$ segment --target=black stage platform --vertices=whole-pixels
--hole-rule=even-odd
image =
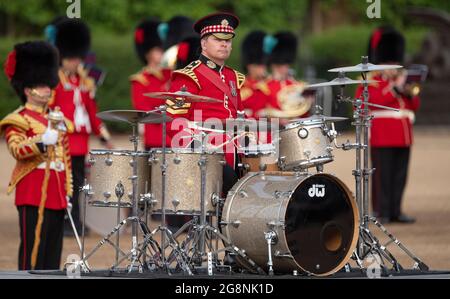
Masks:
[[[370,279],[367,275],[359,270],[352,270],[349,272],[339,272],[330,276],[322,277],[303,275],[293,276],[295,275],[262,275],[235,273],[215,273],[211,276],[204,274],[198,274],[190,276],[182,273],[174,273],[170,275],[164,272],[146,271],[139,273],[135,271],[130,273],[126,272],[125,269],[113,271],[105,270],[95,270],[89,273],[81,273],[81,278],[92,279],[106,279],[110,278],[117,279],[123,278],[127,279],[154,279],[158,280],[163,279],[184,279],[188,280],[195,279],[242,280],[270,280],[287,279],[291,280],[302,279]],[[380,277],[376,277],[383,279],[450,279],[450,270],[429,271],[411,270],[403,270],[399,272],[382,273]],[[36,270],[34,271],[0,271],[0,279],[62,279],[69,278],[65,271],[43,270]]]

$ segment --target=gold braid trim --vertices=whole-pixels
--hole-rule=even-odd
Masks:
[[[172,73],[176,74],[180,74],[188,77],[194,81],[200,90],[201,88],[201,87],[198,79],[196,75],[193,70],[198,67],[201,63],[200,59],[196,61],[192,62],[184,68],[182,69],[176,70]]]
[[[130,76],[129,79],[131,81],[137,82],[145,86],[148,86],[150,82],[147,79],[144,75],[144,74],[140,72],[141,73],[137,73]]]
[[[241,73],[235,70],[234,71],[236,76],[237,86],[238,84],[238,89],[242,89],[241,88],[243,85],[245,81],[245,75],[244,75]]]
[[[25,131],[29,130],[30,127],[28,122],[27,121],[23,116],[19,114],[24,108],[23,106],[22,106],[18,108],[18,109],[11,113],[7,115],[4,119],[0,121],[0,134],[3,134],[7,127],[11,125],[15,126]]]

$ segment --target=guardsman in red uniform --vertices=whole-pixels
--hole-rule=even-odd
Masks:
[[[72,207],[72,214],[77,230],[81,231],[81,226],[79,206],[79,191],[84,183],[85,173],[85,157],[88,152],[88,145],[90,133],[98,136],[104,145],[109,148],[112,146],[109,143],[110,136],[105,126],[96,115],[97,111],[97,105],[95,101],[95,93],[96,91],[95,80],[89,77],[82,64],[83,60],[88,53],[90,46],[90,31],[87,25],[78,19],[73,19],[63,18],[55,23],[55,44],[59,51],[61,62],[59,73],[60,84],[56,87],[54,97],[50,104],[50,107],[59,106],[64,115],[74,124],[74,132],[69,135],[69,143],[73,169],[73,177],[74,193],[71,199]],[[66,233],[71,235],[72,231],[68,220],[66,223]]]
[[[394,222],[413,223],[414,219],[401,213],[401,203],[404,189],[406,185],[410,151],[413,141],[412,129],[414,118],[414,113],[419,107],[420,101],[418,97],[412,95],[404,88],[406,76],[404,70],[390,70],[372,74],[372,79],[380,81],[369,86],[369,102],[400,109],[400,113],[369,106],[373,119],[370,131],[370,143],[372,167],[376,169],[372,177],[372,201],[375,214],[384,222]],[[374,31],[369,41],[369,61],[376,64],[401,64],[404,58],[405,44],[404,37],[392,27],[381,27]],[[361,97],[362,87],[357,90],[357,97]]]
[[[148,19],[140,23],[136,28],[134,37],[135,47],[140,60],[145,65],[143,69],[130,77],[131,85],[131,92],[132,102],[135,109],[140,110],[149,111],[154,110],[164,103],[164,100],[151,99],[145,95],[146,93],[164,91],[168,90],[168,84],[171,74],[171,70],[166,68],[161,68],[161,62],[163,55],[162,41],[158,34],[158,28],[161,24],[160,22],[152,19]],[[144,129],[144,142],[146,149],[162,147],[162,124],[145,124]],[[170,142],[169,138],[166,142]]]
[[[35,269],[59,269],[63,242],[64,212],[67,205],[67,197],[72,194],[71,164],[68,148],[68,142],[66,132],[73,128],[69,121],[58,123],[56,129],[49,125],[47,105],[52,93],[52,89],[58,84],[58,69],[59,63],[57,50],[49,43],[40,41],[17,44],[9,55],[5,65],[5,71],[12,86],[24,104],[15,111],[6,116],[0,123],[0,132],[5,135],[9,152],[17,160],[8,189],[8,194],[15,189],[15,203],[19,214],[20,236],[20,243],[18,259],[19,270],[31,270],[32,253],[36,254]],[[42,226],[38,224],[39,205],[41,206],[43,218]],[[41,229],[38,240],[35,246],[36,225]]]
[[[198,38],[198,34],[193,30],[194,21],[190,18],[180,15],[172,17],[168,22],[160,24],[158,32],[160,32],[163,37],[163,43],[164,53],[162,65],[173,70],[180,68],[177,65],[179,44],[184,40],[189,39],[193,37]],[[198,55],[196,56],[192,61],[197,59]]]
[[[291,66],[296,60],[298,44],[296,36],[289,32],[278,32],[272,38],[272,42],[268,37],[267,47],[270,51],[268,60],[271,70],[271,75],[267,81],[270,92],[268,105],[262,113],[268,117],[291,118],[303,117],[307,116],[312,103],[312,99],[303,97],[302,93],[306,84],[295,79],[291,72]]]
[[[208,103],[204,102],[188,103],[181,107],[173,106],[173,102],[169,100],[167,104],[171,107],[167,110],[172,117],[182,117],[191,121],[203,121],[212,118],[221,120],[238,117],[237,111],[243,111],[240,95],[240,91],[246,76],[224,65],[231,53],[232,39],[235,35],[234,31],[239,23],[239,19],[234,15],[227,13],[216,13],[207,16],[197,21],[194,26],[194,30],[201,35],[201,53],[199,59],[191,63],[184,68],[173,72],[170,91],[174,92],[184,88],[191,93],[206,96],[220,100],[220,103]],[[229,166],[225,168],[224,190],[230,188],[238,178],[233,168],[237,161],[237,156],[234,150],[230,152],[224,154]],[[172,127],[171,135],[180,129]]]
[[[243,67],[246,72],[246,79],[241,91],[241,96],[246,115],[250,117],[258,118],[258,112],[266,107],[268,103],[268,98],[270,94],[269,88],[265,81],[267,74],[267,55],[264,50],[264,41],[268,35],[262,31],[253,31],[248,34],[243,41],[241,47],[241,58]]]
[[[197,60],[199,56],[200,46],[200,39],[198,36],[189,37],[184,39],[178,43],[177,52],[176,65],[175,69],[179,70],[184,68],[192,62]]]

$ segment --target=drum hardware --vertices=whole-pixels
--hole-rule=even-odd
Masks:
[[[415,256],[378,222],[375,217],[369,216],[369,179],[374,170],[369,167],[369,128],[373,117],[369,113],[369,106],[377,107],[382,109],[398,111],[398,109],[369,103],[369,82],[367,79],[367,73],[373,71],[379,71],[391,69],[397,69],[403,67],[396,65],[375,65],[368,63],[368,56],[362,56],[362,63],[352,67],[347,67],[332,69],[328,72],[339,72],[339,77],[342,78],[345,72],[360,72],[364,81],[362,84],[363,88],[362,99],[349,99],[344,96],[344,85],[340,85],[340,93],[337,97],[338,102],[351,102],[354,108],[354,121],[352,124],[356,129],[356,143],[347,142],[337,147],[346,150],[355,149],[356,153],[356,160],[355,169],[351,172],[355,178],[355,190],[358,209],[360,212],[360,222],[358,243],[353,256],[362,269],[363,267],[361,260],[363,260],[370,255],[376,255],[380,257],[382,261],[382,267],[387,269],[383,259],[390,263],[396,271],[400,271],[401,266],[387,248],[389,244],[394,243],[413,260],[415,261],[415,266],[422,270],[428,270],[428,266]],[[369,222],[374,223],[381,231],[392,240],[383,246],[369,229]],[[361,161],[361,153],[363,157],[363,161]]]
[[[271,221],[266,224],[270,229],[274,229],[279,228],[284,229],[286,226],[284,222],[285,221],[272,221],[274,220]],[[285,198],[289,198],[289,196],[288,196]]]
[[[271,247],[276,244],[278,240],[277,235],[274,231],[267,231],[269,232],[264,232],[264,236],[266,241],[267,241],[268,261],[267,264],[269,268],[269,275],[272,276],[274,275],[273,266],[272,255],[272,251]]]
[[[172,250],[171,256],[174,256],[182,270],[192,276],[189,266],[186,262],[186,257],[182,249],[166,225],[166,182],[167,168],[168,166],[166,156],[166,134],[167,134],[166,130],[167,122],[171,119],[167,115],[167,105],[161,105],[158,109],[162,115],[162,159],[160,167],[162,183],[161,186],[161,203],[162,207],[161,220],[161,225],[148,237],[150,238],[159,231],[161,235],[161,251],[160,255],[162,267],[165,272],[169,273],[169,265],[166,259],[166,248],[171,246]]]
[[[117,225],[121,224],[120,223],[121,217],[120,210],[121,204],[121,200],[125,192],[124,187],[121,181],[119,181],[115,188],[115,194],[117,198],[118,202],[117,215]],[[116,235],[116,265],[118,265],[119,258],[119,254],[120,242],[120,235],[118,232]],[[109,165],[112,165],[112,161],[111,159],[111,164]],[[105,162],[108,161],[109,157]]]
[[[284,258],[293,259],[293,256],[291,254],[287,253],[282,253],[278,250],[277,249],[273,255],[275,257],[280,258]],[[293,270],[296,272],[297,272],[297,270]]]
[[[148,220],[148,213],[146,213],[146,222],[142,221],[138,215],[138,209],[143,203],[145,209],[156,204],[154,197],[148,190],[148,182],[145,180],[145,188],[140,185],[140,190],[138,190],[138,181],[141,175],[138,171],[138,156],[140,162],[144,156],[147,162],[149,158],[137,151],[139,139],[137,135],[137,123],[163,123],[164,131],[165,132],[165,123],[172,119],[166,115],[164,107],[160,107],[158,110],[147,112],[143,111],[125,110],[106,111],[98,114],[102,119],[126,122],[131,124],[133,131],[129,139],[133,144],[133,151],[126,152],[108,151],[94,151],[94,154],[105,156],[105,165],[110,167],[115,165],[115,155],[119,156],[132,157],[125,163],[132,168],[132,175],[125,178],[131,183],[131,192],[127,193],[130,200],[131,216],[121,221],[104,237],[90,253],[84,256],[84,238],[83,241],[83,262],[88,260],[103,244],[107,243],[113,246],[116,250],[116,257],[112,270],[119,266],[125,259],[131,260],[128,266],[128,273],[135,270],[142,272],[142,268],[154,269],[156,264],[160,268],[167,269],[167,264],[165,258],[165,248],[170,247],[177,262],[183,271],[190,273],[189,269],[185,262],[185,257],[181,249],[166,228],[165,223],[153,232],[150,231],[147,226]],[[119,237],[118,232],[122,226],[131,221],[132,231],[132,247],[127,254],[119,248]],[[122,202],[125,190],[120,180],[115,189],[115,193],[118,200],[117,208],[118,212],[117,216],[120,221],[120,209],[123,205]],[[85,184],[85,199],[89,198],[95,195],[91,186]],[[153,238],[154,234],[161,230],[162,238],[162,247]],[[138,242],[138,229],[143,233],[143,242]],[[117,232],[116,241],[116,245],[109,239]],[[91,155],[89,163],[94,166],[96,161]],[[104,192],[106,198],[111,198],[111,191]],[[165,135],[163,133],[163,144],[165,147]],[[165,166],[165,158],[163,154],[163,166]],[[165,238],[167,235],[168,241],[166,245]],[[119,163],[116,167],[122,165]]]

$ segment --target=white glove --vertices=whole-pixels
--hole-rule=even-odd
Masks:
[[[42,143],[45,145],[54,145],[57,143],[58,139],[58,131],[49,127],[48,127],[42,136]]]

